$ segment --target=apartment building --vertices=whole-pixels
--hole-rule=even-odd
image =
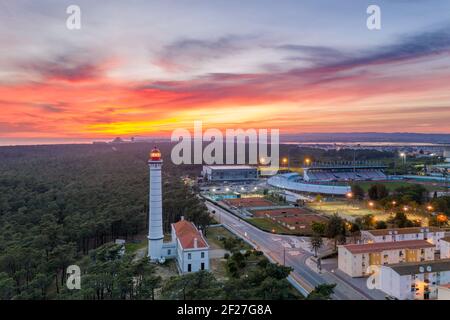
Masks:
[[[408,240],[404,241],[386,242],[343,245],[338,247],[338,268],[345,273],[353,277],[360,277],[369,275],[371,272],[367,269],[372,265],[386,265],[411,262],[420,262],[434,260],[435,245],[425,240]]]

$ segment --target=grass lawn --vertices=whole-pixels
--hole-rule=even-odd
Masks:
[[[125,243],[125,247],[126,253],[130,253],[128,254],[134,253],[138,250],[146,247],[147,245],[148,244],[144,241],[142,241],[137,243],[127,242]]]
[[[329,215],[331,215],[335,213],[339,213],[353,217],[362,216],[369,214],[378,215],[384,212],[379,210],[367,208],[358,204],[352,205],[346,202],[342,201],[336,202],[308,203],[308,207],[309,207],[322,213]]]
[[[211,249],[224,249],[222,241],[219,239],[228,238],[240,239],[240,238],[236,236],[225,228],[223,227],[210,227],[207,232],[207,236],[206,236],[209,246],[210,244]],[[252,249],[252,247],[244,241],[242,239],[242,242],[240,248],[242,250],[248,250]]]
[[[385,221],[391,217],[391,213],[384,211],[385,210],[371,209],[366,207],[362,204],[354,203],[356,204],[350,204],[345,201],[338,201],[334,202],[310,203],[309,202],[308,207],[322,213],[329,215],[336,213],[343,218],[350,220],[350,221],[358,217],[361,217],[368,214],[373,214],[377,220]],[[424,226],[428,225],[428,219],[422,215],[417,214],[413,213],[407,213],[408,219],[413,220],[421,220]]]

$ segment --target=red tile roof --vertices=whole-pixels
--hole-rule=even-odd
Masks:
[[[351,253],[355,254],[366,253],[379,252],[387,250],[404,249],[412,249],[431,248],[436,246],[425,240],[409,240],[407,241],[383,242],[378,243],[360,244],[354,244],[344,245],[342,246],[351,252]]]
[[[193,249],[195,248],[194,244],[196,238],[197,240],[197,248],[207,248],[208,246],[203,236],[194,225],[194,224],[185,220],[182,220],[178,222],[171,225],[175,228],[176,237],[180,240],[181,246],[185,249]]]

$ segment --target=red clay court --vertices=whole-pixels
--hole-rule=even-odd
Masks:
[[[326,223],[327,219],[321,216],[313,214],[308,214],[306,215],[295,216],[285,217],[274,217],[273,219],[277,222],[286,227],[292,230],[301,231],[304,233],[312,233],[311,227],[313,222]]]
[[[284,227],[292,232],[300,232],[306,235],[312,234],[312,229],[311,227],[313,222],[325,223],[328,219],[320,215],[311,212],[305,209],[294,207],[296,208],[284,208],[265,210],[253,210],[252,212],[255,218],[270,219]]]
[[[277,209],[261,210],[253,210],[251,211],[255,217],[264,217],[268,216],[273,217],[281,217],[285,216],[302,215],[309,215],[313,214],[313,213],[305,209],[303,209],[295,207],[296,208],[281,208]]]
[[[263,198],[253,197],[255,198],[248,198],[228,199],[224,199],[223,202],[230,206],[239,207],[249,208],[254,207],[268,207],[276,205],[272,202]]]

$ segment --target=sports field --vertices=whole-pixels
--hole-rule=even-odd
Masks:
[[[366,193],[370,187],[375,184],[381,184],[385,185],[387,189],[391,192],[400,187],[408,186],[412,184],[420,184],[424,186],[428,191],[440,191],[444,188],[435,183],[429,182],[426,183],[424,182],[421,183],[417,181],[378,181],[380,182],[372,181],[364,181],[360,182],[356,182],[353,184],[359,185]]]
[[[354,203],[356,204],[351,204],[345,201],[337,201],[335,202],[309,203],[308,207],[317,211],[328,215],[332,215],[336,213],[343,218],[352,221],[357,217],[361,217],[368,214],[373,214],[376,220],[385,221],[390,218],[392,214],[383,210],[374,209],[368,208],[362,204]],[[427,225],[428,219],[420,215],[412,213],[407,213],[408,219],[413,220],[421,220],[424,225]]]

